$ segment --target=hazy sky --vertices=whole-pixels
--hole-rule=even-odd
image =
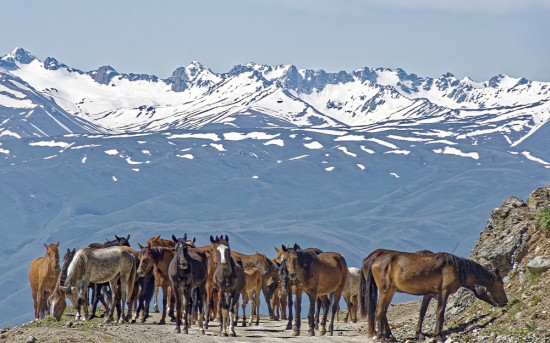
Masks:
[[[51,56],[72,67],[87,71],[109,64],[119,72],[147,73],[167,78],[176,68],[197,60],[216,72],[227,72],[235,65],[251,62],[274,65],[293,64],[299,68],[318,69],[334,72],[342,70],[351,71],[365,66],[372,67],[402,68],[409,73],[434,77],[450,72],[461,78],[467,75],[479,82],[501,73],[533,80],[550,81],[550,0],[205,0],[193,1],[173,0],[70,0],[60,1],[14,0],[3,2],[0,8],[0,55],[8,54],[15,46],[27,49],[41,60]]]

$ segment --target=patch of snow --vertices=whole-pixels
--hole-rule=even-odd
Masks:
[[[528,159],[535,162],[545,165],[550,165],[550,163],[543,160],[532,155],[531,154],[531,153],[527,151],[524,151],[520,153]]]
[[[185,133],[183,134],[172,134],[168,135],[167,139],[182,139],[189,138],[204,139],[208,139],[214,141],[219,141],[221,140],[216,133]]]
[[[104,151],[106,154],[111,155],[118,155],[119,153],[120,152],[116,149],[112,149]]]
[[[187,154],[181,155],[177,154],[176,156],[182,158],[191,160],[195,158],[194,157],[192,154]]]
[[[383,154],[400,154],[407,155],[412,151],[404,150],[390,150],[392,151],[388,151]]]
[[[316,141],[313,141],[309,143],[304,143],[304,146],[307,148],[312,150],[321,149],[323,148],[323,145],[320,143]]]
[[[369,154],[374,154],[375,152],[374,150],[367,148],[363,145],[360,146],[361,150],[362,150],[368,153]]]
[[[221,152],[228,151],[222,146],[224,145],[220,144],[210,143],[210,146],[214,147],[216,149]]]
[[[296,160],[304,158],[310,156],[307,154],[303,155],[302,155],[295,157],[288,159],[290,160]]]
[[[30,142],[29,145],[32,146],[52,147],[59,147],[66,148],[73,144],[71,143],[62,142],[58,142],[51,140],[53,141],[48,141]]]
[[[334,167],[328,167],[324,169],[329,172],[330,172],[334,170],[336,168]]]
[[[342,146],[339,146],[337,149],[343,152],[348,155],[353,157],[357,157],[357,154],[353,153],[348,151],[346,147]]]
[[[440,154],[448,154],[455,155],[463,157],[468,157],[477,160],[479,159],[479,155],[477,152],[465,153],[458,149],[453,147],[446,146],[444,149],[434,149],[433,152]]]
[[[21,137],[20,135],[16,133],[9,130],[5,130],[1,132],[0,133],[0,137],[5,136],[11,136],[20,139]]]
[[[366,168],[364,165],[360,164],[356,164],[361,170],[365,170]]]
[[[370,138],[366,140],[369,141],[371,141],[383,146],[385,146],[395,150],[399,149],[398,148],[397,146],[391,143],[384,141],[380,139],[374,138]]]
[[[264,145],[277,145],[281,147],[284,147],[284,141],[281,139],[274,139],[264,143]]]
[[[335,138],[334,141],[363,141],[368,140],[362,135],[351,135],[349,134],[347,135]]]
[[[227,133],[223,134],[225,140],[234,141],[238,141],[246,139],[267,140],[273,139],[279,136],[281,134],[268,134],[264,132],[252,132],[245,134],[238,132],[231,132]]]
[[[393,172],[392,172],[389,174],[395,177],[395,178],[399,178],[400,177],[397,173]]]

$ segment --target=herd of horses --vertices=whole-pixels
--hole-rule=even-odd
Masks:
[[[187,333],[192,322],[198,326],[199,332],[204,333],[211,320],[219,320],[220,336],[236,335],[239,299],[242,295],[242,325],[246,326],[245,305],[251,302],[249,325],[259,324],[260,293],[264,294],[270,320],[287,320],[287,328],[294,335],[300,335],[301,301],[304,292],[309,298],[308,323],[308,335],[314,335],[317,327],[320,335],[333,334],[335,317],[339,309],[339,301],[342,296],[347,304],[346,322],[348,318],[356,323],[358,308],[368,323],[368,336],[384,341],[395,341],[387,317],[387,310],[395,291],[423,296],[416,333],[418,338],[423,337],[422,323],[431,299],[437,299],[435,338],[441,341],[445,307],[448,297],[462,286],[471,289],[476,297],[494,306],[505,306],[507,301],[502,279],[498,271],[494,272],[473,261],[447,253],[434,253],[426,250],[411,253],[380,249],[374,251],[364,259],[361,269],[348,267],[345,258],[338,252],[324,252],[316,248],[301,249],[300,245],[275,247],[277,256],[271,259],[257,252],[251,255],[242,254],[231,250],[228,236],[210,236],[210,244],[199,247],[185,235],[181,238],[163,239],[155,235],[137,251],[129,246],[130,235],[102,243],[93,243],[81,249],[67,250],[60,268],[58,247],[60,243],[46,245],[46,255],[33,260],[29,271],[36,321],[50,314],[59,320],[66,307],[65,297],[69,299],[76,310],[76,319],[87,320],[95,316],[97,304],[101,302],[105,310],[105,322],[113,321],[115,308],[118,322],[137,321],[145,322],[149,314],[150,304],[154,296],[156,302],[158,289],[162,289],[162,317],[158,324],[166,324],[166,313],[176,323],[175,331]],[[90,290],[92,310],[88,310]],[[330,313],[330,320],[327,331],[327,317]],[[324,315],[319,321],[321,308]]]

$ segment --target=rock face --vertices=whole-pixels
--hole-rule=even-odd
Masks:
[[[548,270],[550,252],[537,247],[538,238],[545,235],[536,219],[541,210],[550,207],[550,185],[533,191],[525,204],[522,199],[515,197],[505,198],[501,207],[493,210],[485,228],[471,253],[469,258],[491,269],[500,271],[501,275],[507,275],[512,271],[518,268],[530,270],[529,263],[539,271],[544,269],[544,264]],[[458,315],[472,305],[476,299],[472,292],[466,289],[462,289],[450,297],[446,313],[448,317]],[[538,256],[523,260],[529,252]]]
[[[542,256],[536,256],[536,257],[527,263],[526,266],[527,270],[531,273],[540,273],[544,272],[549,269],[550,269],[550,259],[546,258]]]

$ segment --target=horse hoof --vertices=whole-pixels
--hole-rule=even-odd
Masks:
[[[309,336],[315,336],[315,332],[313,331],[308,331]]]
[[[234,332],[233,332],[229,335],[232,337],[236,337],[236,333]]]
[[[200,334],[204,335],[205,334],[205,330],[203,329],[201,329],[199,330]]]
[[[300,331],[296,330],[293,330],[292,336],[299,336],[300,335]]]
[[[165,325],[165,320],[160,320],[158,324],[159,325]]]
[[[320,336],[324,336],[326,334],[326,330],[320,330],[319,332]]]
[[[328,336],[333,336],[333,332],[329,331],[328,334]]]

